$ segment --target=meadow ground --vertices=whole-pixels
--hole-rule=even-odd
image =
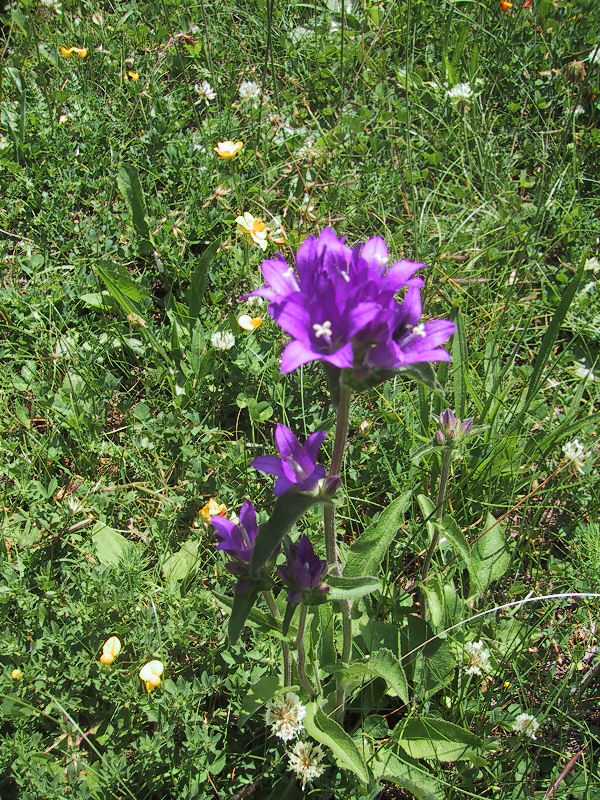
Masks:
[[[595,800],[599,797],[598,598],[600,591],[600,533],[596,471],[600,370],[600,199],[600,5],[594,0],[442,0],[261,2],[18,0],[4,6],[0,111],[0,521],[0,794],[2,800],[272,798],[418,797],[422,800]],[[424,318],[449,317],[458,327],[448,346],[452,361],[437,366],[438,393],[402,373],[353,396],[338,517],[341,561],[352,562],[360,536],[390,503],[406,498],[376,567],[377,585],[354,602],[352,656],[359,666],[339,669],[341,638],[321,606],[310,607],[306,638],[315,681],[326,691],[342,676],[350,688],[343,733],[322,722],[294,667],[295,690],[309,710],[305,730],[323,747],[322,773],[301,789],[287,743],[265,726],[264,702],[280,683],[281,624],[270,621],[262,599],[234,645],[227,636],[232,581],[208,520],[211,497],[231,515],[250,497],[265,521],[272,498],[271,482],[248,465],[255,456],[271,453],[274,424],[285,423],[301,436],[325,429],[324,464],[331,457],[335,417],[321,365],[312,363],[284,376],[278,364],[286,338],[263,305],[239,299],[262,284],[260,261],[280,251],[291,264],[301,241],[330,225],[353,246],[380,234],[394,257],[424,262]],[[443,468],[446,448],[433,440],[444,407],[475,422]],[[320,512],[313,507],[298,526],[319,547]],[[144,686],[138,670],[153,659],[165,665],[163,674]],[[101,663],[102,645],[116,635],[123,649]],[[244,143],[236,153],[214,151],[224,141]],[[279,581],[274,594],[283,614],[286,600]]]

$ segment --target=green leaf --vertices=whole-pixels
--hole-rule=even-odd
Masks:
[[[111,295],[108,291],[103,291],[101,292],[82,294],[79,299],[88,306],[95,309],[103,311],[118,311],[119,306],[115,299]]]
[[[177,552],[168,557],[163,564],[162,571],[165,578],[168,582],[174,582],[183,580],[189,576],[195,569],[199,562],[198,550],[200,545],[199,541],[192,539],[188,539]]]
[[[370,780],[370,773],[362,758],[356,745],[352,739],[337,722],[325,715],[315,702],[309,702],[306,707],[306,715],[304,719],[304,723],[307,733],[318,742],[328,747],[332,752],[337,765],[341,768],[351,770],[363,784],[368,784]]]
[[[383,678],[388,688],[388,695],[400,697],[404,703],[408,703],[408,686],[404,669],[398,660],[390,650],[383,648],[373,652],[363,660],[336,668],[344,685],[361,681],[365,678]]]
[[[466,565],[469,565],[471,557],[471,551],[467,540],[457,523],[450,515],[445,515],[441,522],[437,523],[438,529],[441,537],[445,537],[452,545],[457,553],[462,557]]]
[[[327,597],[331,600],[349,600],[353,601],[367,594],[380,590],[380,580],[372,576],[352,577],[340,577],[332,575],[333,576],[327,576],[325,580],[330,587]]]
[[[248,719],[270,700],[275,696],[280,685],[279,678],[274,675],[265,675],[252,685],[243,701],[241,709],[239,713],[237,723],[239,727],[242,727]]]
[[[483,594],[490,584],[504,575],[508,568],[511,560],[509,548],[500,524],[496,521],[492,514],[487,513],[484,533],[472,544],[469,571],[471,580],[470,589],[471,594]]]
[[[410,490],[393,501],[380,515],[376,522],[368,526],[365,530],[353,543],[348,553],[343,571],[344,577],[352,578],[376,573],[383,561],[390,545],[404,521],[404,515],[410,503],[411,495]]]
[[[244,626],[246,620],[258,596],[258,590],[254,587],[251,591],[244,593],[235,593],[232,608],[228,626],[228,636],[231,645],[235,644]]]
[[[140,252],[144,255],[150,254],[153,250],[152,238],[147,220],[146,206],[137,169],[131,165],[124,165],[117,174],[117,187],[125,202],[132,218],[132,222],[139,239]]]
[[[431,624],[437,630],[453,625],[457,621],[461,608],[460,602],[453,583],[451,579],[446,578],[440,573],[429,577],[423,588],[426,598]]]
[[[318,501],[316,497],[288,492],[278,498],[269,519],[261,525],[255,541],[252,558],[250,564],[250,574],[255,577],[259,575],[266,562],[281,543],[285,535],[289,533],[295,523],[308,509]]]
[[[266,614],[253,607],[246,617],[246,624],[258,630],[265,635],[272,636],[282,641],[288,641],[288,636],[282,633],[280,622],[273,620],[270,614]],[[228,611],[232,610],[235,596],[229,597],[216,592],[207,593],[206,598],[209,603],[212,598],[223,608]],[[291,626],[289,636],[295,638],[297,634],[297,627]]]
[[[133,543],[112,528],[99,521],[94,526],[92,530],[92,543],[97,556],[102,564],[110,566],[116,566],[128,550],[133,547]]]
[[[119,304],[123,309],[127,313],[133,312],[140,313],[141,309],[138,304],[143,301],[146,297],[144,290],[133,280],[127,270],[119,264],[105,260],[97,262],[94,266],[94,269],[102,280],[110,294]]]
[[[427,758],[445,762],[468,759],[471,755],[482,750],[482,743],[479,737],[464,728],[436,717],[413,717],[407,721],[402,720],[392,732],[392,736],[408,754],[414,758]]]
[[[435,506],[431,500],[426,496],[420,493],[417,497],[417,501],[424,518],[428,535],[428,540],[431,541],[435,533]]]
[[[191,278],[190,285],[186,294],[186,301],[188,308],[188,314],[190,318],[196,319],[201,311],[209,268],[215,257],[220,243],[219,239],[209,244],[199,257],[195,268]]]
[[[424,386],[436,394],[440,395],[444,395],[443,388],[437,379],[435,371],[431,363],[427,362],[417,363],[402,367],[398,369],[398,374],[411,378]]]
[[[408,791],[419,800],[445,800],[444,786],[430,773],[422,766],[402,754],[383,747],[377,751],[374,758],[371,762],[371,767],[376,778],[392,782]]]
[[[519,417],[524,416],[544,379],[543,371],[551,354],[561,326],[579,286],[583,273],[583,266],[572,278],[565,290],[561,292],[561,299],[557,308],[543,337],[539,350],[534,363],[533,370],[529,379],[528,389],[523,406],[519,410]]]

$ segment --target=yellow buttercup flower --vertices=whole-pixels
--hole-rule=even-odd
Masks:
[[[139,78],[139,73],[135,71],[131,71],[129,70],[125,72],[124,71],[124,76],[125,80],[130,80],[128,81],[134,82],[138,80]]]
[[[164,670],[164,665],[159,660],[152,660],[146,664],[140,669],[139,674],[140,679],[144,681],[147,692],[149,692],[160,685],[161,681],[161,676]]]
[[[14,680],[20,680],[23,676],[23,675],[22,671],[18,668],[14,668],[11,672],[11,678]]]
[[[207,504],[200,509],[198,513],[199,515],[205,523],[209,524],[212,516],[225,516],[227,513],[227,509],[225,503],[218,504],[214,498],[210,498]]]
[[[220,158],[227,159],[233,159],[236,155],[243,147],[243,142],[238,140],[239,141],[234,142],[230,140],[225,140],[227,141],[218,142],[214,150]]]
[[[111,636],[104,644],[102,648],[102,653],[99,658],[100,662],[108,665],[112,664],[120,652],[122,646],[120,640],[115,636]]]
[[[61,46],[60,51],[61,55],[66,58],[71,58],[74,54],[81,58],[85,58],[87,55],[87,48],[69,47]]]
[[[236,220],[238,231],[249,235],[253,242],[259,246],[264,251],[267,247],[267,225],[261,220],[256,218],[248,212],[245,212],[243,216],[238,216]]]
[[[242,314],[237,320],[239,326],[243,329],[247,331],[252,331],[258,328],[262,324],[263,318],[259,316],[255,317],[251,317],[247,314]]]

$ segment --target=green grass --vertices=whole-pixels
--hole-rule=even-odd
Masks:
[[[432,570],[453,587],[461,612],[446,603],[436,631],[461,623],[443,642],[455,667],[437,684],[423,675],[422,646],[404,665],[418,690],[409,711],[371,684],[351,704],[349,729],[360,732],[372,701],[391,726],[414,712],[439,715],[480,735],[490,746],[483,759],[433,766],[446,798],[546,799],[556,781],[555,800],[594,800],[599,791],[595,681],[584,678],[595,663],[597,599],[544,601],[491,612],[526,595],[599,591],[598,492],[595,471],[599,393],[599,344],[598,259],[600,66],[588,60],[585,81],[573,85],[565,77],[566,65],[593,52],[600,28],[600,7],[594,2],[536,0],[505,15],[494,0],[483,2],[353,2],[342,15],[339,3],[105,3],[101,7],[65,0],[60,9],[27,1],[4,8],[0,130],[0,430],[2,550],[0,558],[0,795],[4,798],[263,798],[282,796],[290,775],[282,743],[267,736],[261,712],[239,727],[237,719],[250,686],[277,670],[277,641],[251,628],[233,648],[226,641],[227,616],[212,593],[230,594],[231,580],[198,511],[211,496],[235,512],[247,496],[267,515],[272,485],[248,466],[254,455],[270,452],[274,423],[283,421],[304,436],[320,425],[333,432],[334,414],[324,400],[327,384],[315,364],[287,377],[278,371],[284,337],[268,315],[254,334],[241,331],[235,320],[248,309],[239,297],[260,284],[261,251],[236,231],[235,218],[246,211],[285,230],[285,243],[268,247],[291,257],[304,237],[330,224],[352,244],[382,234],[393,255],[427,263],[424,306],[429,317],[452,315],[458,325],[450,364],[437,368],[444,399],[399,377],[355,398],[351,412],[341,523],[349,544],[391,500],[411,488],[415,497],[385,562],[382,591],[358,607],[356,649],[424,642],[408,606],[428,543],[428,531],[415,495],[436,496],[441,459],[430,446],[440,411],[448,405],[476,422],[451,470],[447,508],[471,543],[485,530],[487,513],[501,520],[509,546],[510,567],[468,606],[469,577],[442,548]],[[359,797],[350,773],[332,762],[324,778],[305,793],[316,798]],[[462,644],[482,638],[494,666],[486,681],[463,674]],[[150,657],[166,663],[162,688],[146,695],[136,673]],[[522,709],[542,722],[536,742],[510,734],[513,719]],[[120,636],[124,650],[111,668],[98,664],[101,645],[111,634]],[[266,94],[258,108],[239,100],[238,87],[247,79],[259,83]],[[577,438],[586,450],[583,471],[571,470],[561,448]],[[223,139],[244,140],[244,150],[232,161],[219,160],[212,148]],[[469,103],[450,103],[446,89],[466,81],[474,91]],[[232,331],[237,343],[227,352],[212,348],[214,331]],[[106,555],[106,529],[119,533],[120,559]],[[62,58],[59,46],[87,46],[86,58]],[[205,79],[217,94],[207,106],[194,90]],[[178,572],[171,557],[186,543],[193,549]],[[310,512],[306,529],[318,531],[318,514]],[[391,786],[380,797],[404,797]],[[300,796],[293,780],[285,797]],[[569,758],[584,752],[563,776]]]

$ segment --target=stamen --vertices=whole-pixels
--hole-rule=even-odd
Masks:
[[[315,332],[315,337],[319,339],[322,335],[326,340],[328,344],[332,338],[331,323],[328,319],[322,324],[313,324],[313,329]]]

